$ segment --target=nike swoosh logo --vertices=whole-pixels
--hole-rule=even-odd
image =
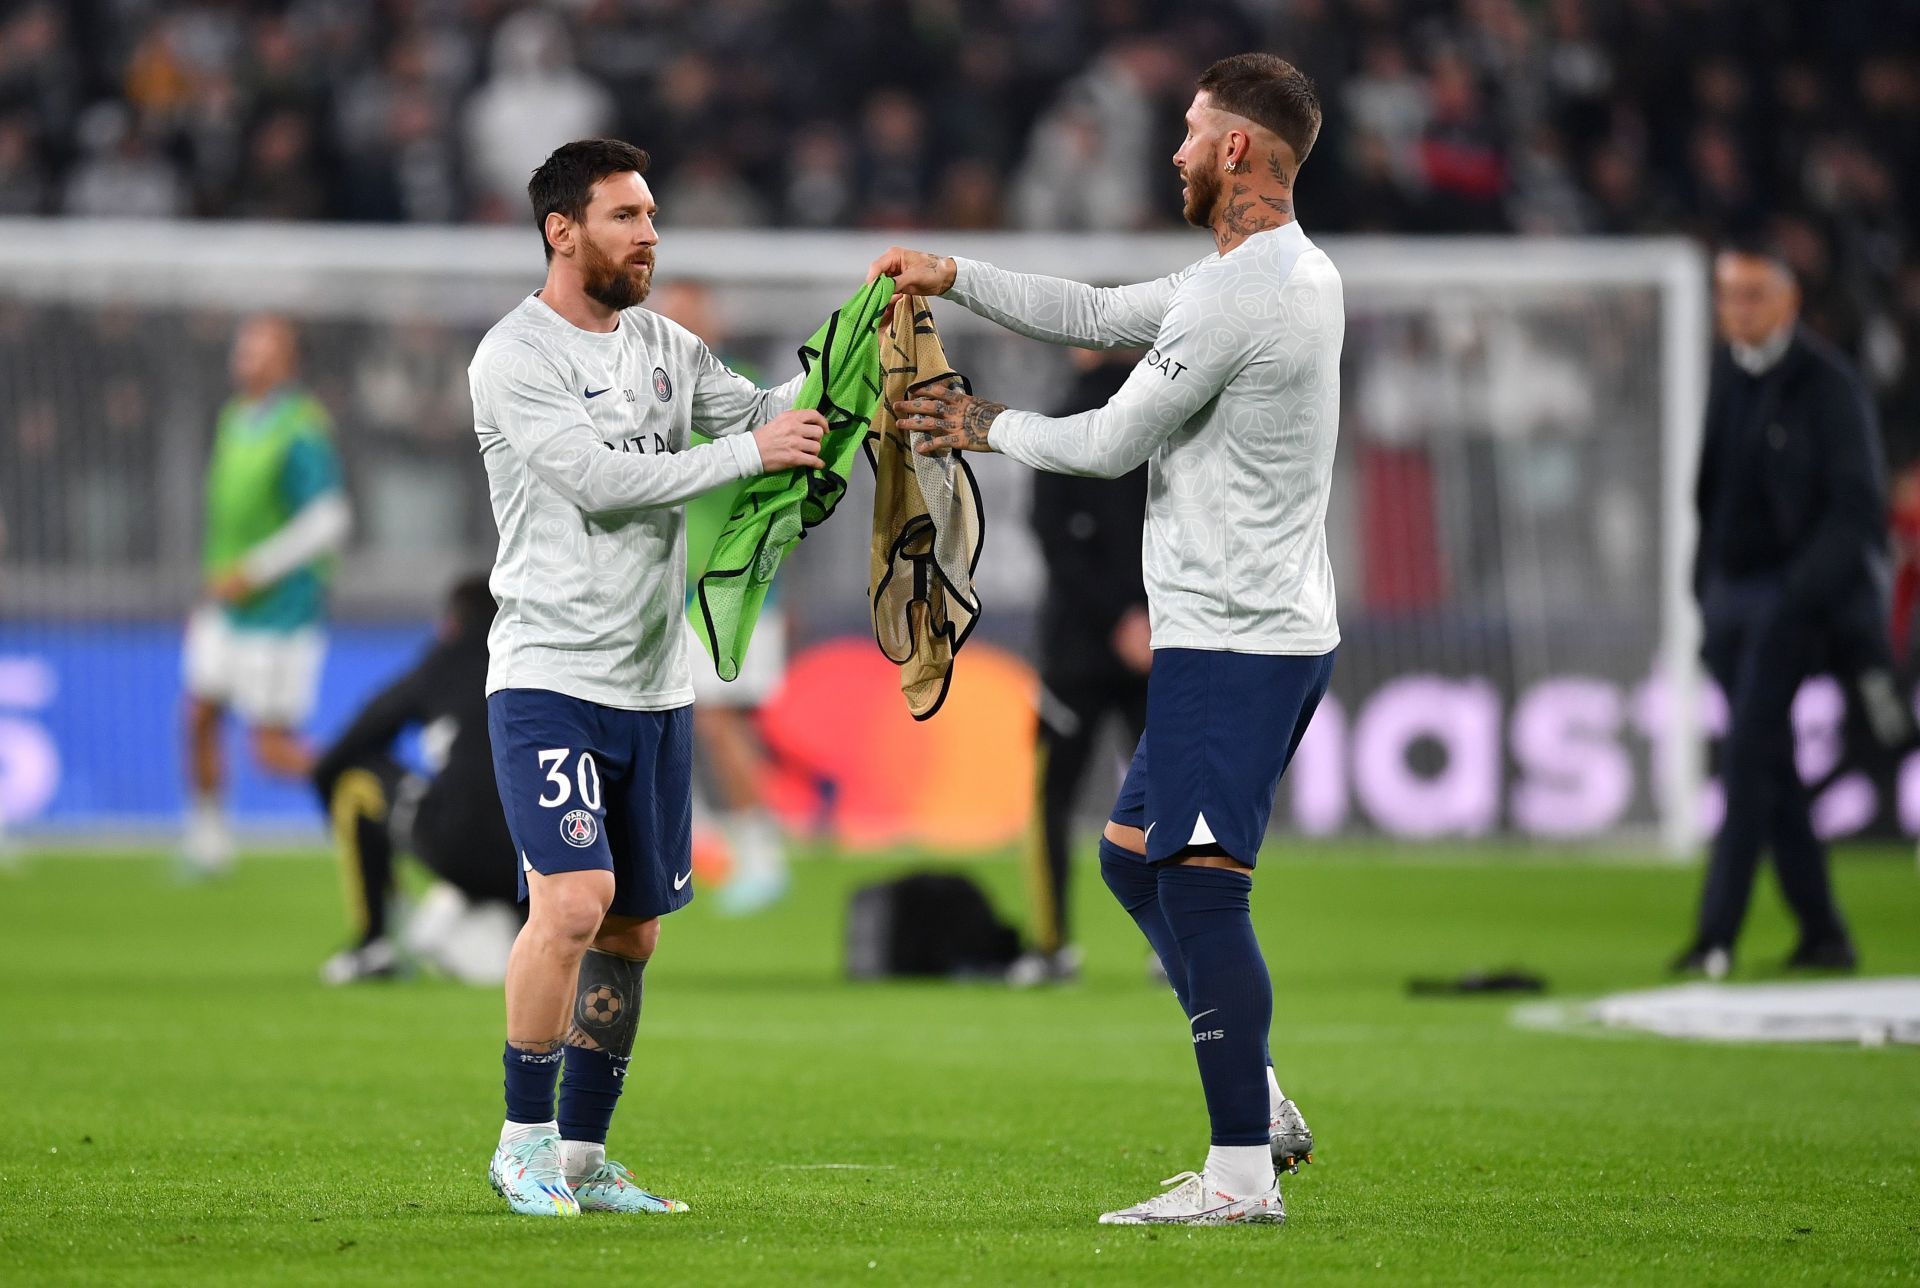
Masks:
[[[596,397],[609,391],[612,387],[607,387],[600,390],[587,390],[583,392],[586,399],[591,399]]]
[[[1157,826],[1157,821],[1147,826],[1143,834],[1143,840],[1150,840],[1151,833],[1155,826]]]
[[[692,874],[691,867],[686,873],[678,875],[674,878],[673,884],[675,892],[681,890],[690,881]]]
[[[1212,1008],[1190,1017],[1190,1026],[1206,1016],[1216,1012],[1219,1008]]]

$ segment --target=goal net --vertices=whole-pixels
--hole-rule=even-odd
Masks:
[[[1707,341],[1703,262],[1676,241],[1325,239],[1347,287],[1341,438],[1329,525],[1344,637],[1331,696],[1282,791],[1275,825],[1311,835],[1358,833],[1419,840],[1500,835],[1687,846],[1701,824],[1700,716],[1686,568],[1693,535],[1689,500]],[[262,308],[291,314],[302,329],[304,377],[335,416],[356,514],[355,540],[336,582],[335,669],[413,639],[452,578],[490,562],[494,535],[471,429],[464,370],[480,334],[540,280],[533,230],[0,222],[0,814],[14,823],[96,828],[163,818],[177,808],[177,627],[197,591],[202,475],[236,319]],[[668,231],[655,292],[678,280],[708,285],[724,353],[774,382],[796,369],[794,348],[857,283],[886,235]],[[977,460],[986,513],[980,639],[1027,650],[1045,577],[1028,526],[1029,477],[1009,461]],[[1104,283],[1143,280],[1189,263],[1208,249],[1196,234],[1079,237],[924,234],[915,242],[1016,267]],[[865,480],[858,479],[841,521],[818,529],[782,576],[801,644],[867,632]],[[951,356],[979,390],[1012,405],[1059,412],[1070,373],[1063,353],[995,330],[956,307],[935,307]],[[297,792],[260,790],[264,818],[312,810]]]

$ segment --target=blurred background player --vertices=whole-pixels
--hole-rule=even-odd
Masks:
[[[206,482],[205,601],[189,618],[184,649],[190,812],[182,849],[190,872],[212,875],[230,866],[235,848],[224,813],[223,717],[231,709],[248,727],[253,757],[263,770],[278,777],[301,778],[310,760],[298,732],[314,707],[325,651],[324,624],[331,560],[345,545],[351,522],[329,416],[317,399],[298,384],[298,338],[291,321],[262,314],[243,321],[235,335],[228,365],[235,393],[219,414]]]
[[[434,644],[416,666],[371,699],[315,764],[312,778],[328,816],[357,939],[322,967],[322,978],[332,985],[393,976],[401,966],[401,948],[466,983],[497,983],[503,978],[508,952],[520,925],[514,851],[495,785],[486,716],[487,635],[496,610],[484,576],[473,576],[453,586]],[[437,879],[396,943],[389,930],[396,890],[395,848],[409,849]],[[418,729],[425,777],[402,766],[396,743],[407,729]]]
[[[783,835],[762,794],[768,756],[758,729],[758,712],[778,689],[786,670],[788,623],[776,583],[770,589],[736,680],[724,682],[689,623],[688,657],[693,679],[695,747],[714,801],[712,808],[696,811],[696,854],[703,849],[702,831],[716,830],[726,853],[728,877],[715,896],[719,909],[729,915],[746,915],[776,903],[788,888],[788,874]],[[731,351],[712,290],[701,281],[682,279],[661,285],[649,307],[699,337],[726,367],[758,383],[757,368]],[[737,483],[694,498],[687,506],[688,600],[744,483]],[[710,441],[696,433],[694,443]]]
[[[1151,635],[1141,568],[1141,545],[1147,496],[1147,472],[1143,466],[1115,481],[1041,472],[1034,476],[1030,520],[1047,572],[1039,629],[1038,789],[1027,857],[1034,948],[1011,967],[1008,982],[1017,987],[1075,979],[1081,960],[1070,942],[1070,830],[1077,796],[1110,715],[1120,721],[1127,748],[1137,745],[1145,724],[1148,674],[1152,666]],[[1058,414],[1065,415],[1108,403],[1142,355],[1136,350],[1076,350],[1071,354],[1077,377]]]
[[[1672,965],[1679,972],[1725,977],[1744,921],[1762,849],[1769,851],[1800,935],[1787,966],[1851,970],[1857,955],[1832,893],[1826,847],[1813,828],[1809,797],[1796,766],[1791,707],[1803,681],[1825,662],[1862,653],[1882,668],[1888,650],[1879,575],[1885,557],[1887,501],[1882,449],[1872,401],[1855,371],[1831,345],[1799,326],[1801,294],[1787,261],[1767,246],[1747,245],[1724,249],[1714,261],[1715,306],[1723,341],[1713,363],[1697,486],[1700,537],[1694,579],[1704,624],[1703,658],[1727,698],[1730,722],[1723,746],[1725,816],[1711,850],[1694,940]]]

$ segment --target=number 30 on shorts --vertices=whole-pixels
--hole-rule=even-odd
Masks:
[[[580,802],[588,809],[598,811],[601,807],[601,782],[596,762],[590,752],[582,751],[575,757],[571,749],[558,748],[539,751],[537,757],[550,789],[544,791],[537,801],[541,807],[558,808],[568,803],[577,784]],[[568,759],[575,758],[573,781],[569,781],[566,771]]]

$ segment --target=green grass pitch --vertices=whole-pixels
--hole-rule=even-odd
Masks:
[[[1288,1226],[1188,1231],[1099,1228],[1097,1212],[1140,1199],[1203,1157],[1207,1132],[1190,1049],[1170,995],[1143,982],[1143,946],[1085,861],[1077,894],[1088,973],[1078,988],[1028,993],[961,985],[850,986],[837,977],[844,894],[898,865],[812,860],[787,904],[757,920],[722,922],[697,903],[669,921],[649,977],[640,1043],[611,1146],[648,1184],[694,1205],[686,1216],[545,1222],[509,1217],[483,1178],[499,1116],[500,997],[437,982],[326,991],[314,970],[341,935],[335,872],[321,859],[257,860],[215,887],[179,887],[159,859],[43,858],[0,876],[0,1025],[6,1049],[0,1134],[0,1282],[24,1284],[649,1283],[1160,1283],[1256,1282],[1877,1283],[1920,1276],[1920,1050],[1731,1047],[1521,1030],[1503,1000],[1408,999],[1406,977],[1517,963],[1542,971],[1565,998],[1649,984],[1680,942],[1699,876],[1693,869],[1574,864],[1492,853],[1282,847],[1262,866],[1254,899],[1278,994],[1273,1042],[1282,1078],[1320,1136],[1319,1161],[1286,1183]],[[1848,854],[1837,875],[1871,971],[1920,973],[1920,886],[1909,855]],[[1752,975],[1789,946],[1775,895],[1763,885],[1746,947]],[[1005,908],[1018,907],[1019,871],[1007,860],[976,866]]]

